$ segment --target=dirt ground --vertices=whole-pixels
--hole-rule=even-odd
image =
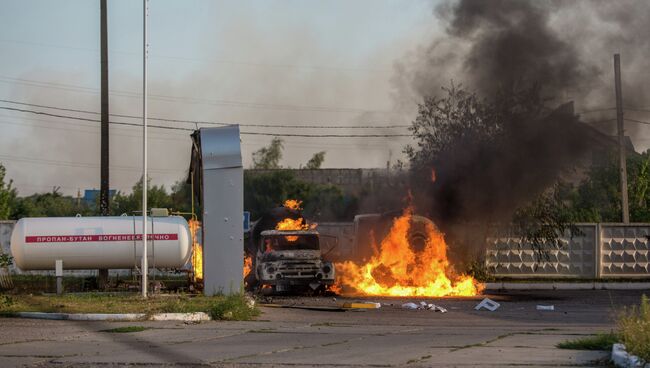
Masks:
[[[352,301],[369,301],[383,303],[380,309],[360,311],[332,311],[269,307],[262,306],[262,315],[254,321],[242,322],[213,321],[196,324],[177,322],[97,322],[51,321],[10,318],[0,318],[0,367],[7,367],[105,367],[139,365],[158,367],[166,366],[353,367],[481,367],[524,366],[528,367],[595,366],[608,366],[608,352],[556,349],[555,343],[600,332],[608,332],[615,328],[614,316],[622,307],[638,303],[643,291],[563,291],[494,292],[487,296],[502,304],[495,312],[473,310],[482,297],[462,298],[410,298],[274,297],[261,301],[286,306],[335,306]],[[448,309],[448,314],[426,310],[406,310],[400,305],[410,301],[434,303]],[[143,326],[151,328],[140,332],[110,333],[101,331],[122,326]],[[554,305],[554,311],[537,311],[536,305]]]

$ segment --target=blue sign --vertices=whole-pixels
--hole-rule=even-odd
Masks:
[[[250,231],[250,212],[248,211],[244,211],[243,214],[243,231],[246,232]]]

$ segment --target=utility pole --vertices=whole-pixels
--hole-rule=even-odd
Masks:
[[[622,92],[621,82],[620,55],[615,53],[614,58],[616,103],[618,139],[619,147],[619,167],[621,191],[622,215],[623,223],[628,224],[629,222],[629,213],[627,180],[626,159],[626,154],[623,111]]]
[[[148,264],[147,253],[148,235],[147,229],[147,196],[148,188],[147,165],[147,78],[147,58],[148,50],[147,27],[148,5],[148,0],[143,0],[143,163],[142,186],[142,203],[143,231],[142,238],[143,242],[142,265],[142,282],[141,289],[143,298],[147,298],[148,280]]]
[[[108,72],[107,17],[107,0],[100,0],[100,52],[101,74],[101,115],[100,170],[100,198],[99,203],[101,216],[109,216],[109,101]],[[105,289],[108,281],[108,269],[99,269],[98,274],[98,285],[100,289]]]
[[[109,110],[108,79],[107,20],[107,0],[100,0],[100,28],[101,89],[101,140],[100,149],[101,153],[100,184],[100,212],[103,217],[109,215]]]

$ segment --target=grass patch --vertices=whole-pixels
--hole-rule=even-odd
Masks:
[[[45,312],[68,313],[143,313],[147,314],[162,313],[180,313],[205,312],[211,315],[214,319],[248,320],[260,314],[256,306],[249,305],[248,298],[241,294],[237,294],[229,296],[215,296],[211,297],[191,295],[174,295],[164,294],[142,299],[138,293],[84,293],[83,294],[49,295],[0,295],[0,314],[7,315],[18,312]]]
[[[53,274],[47,275],[17,275],[13,274],[12,278],[14,285],[12,292],[16,294],[39,293],[43,292],[56,293],[56,278]],[[79,276],[63,276],[63,284],[65,292],[89,292],[99,290],[97,276],[91,276],[81,277]],[[113,275],[109,277],[109,290],[118,292],[130,290],[129,287],[139,288],[139,283],[134,281],[130,276],[117,276]],[[165,275],[161,277],[156,277],[156,280],[161,282],[165,286],[167,291],[187,290],[187,276]]]
[[[618,318],[618,323],[621,339],[628,353],[638,356],[644,362],[650,362],[650,301],[646,295],[642,295],[641,303],[638,307],[634,306],[624,311]]]
[[[616,334],[612,333],[601,333],[594,336],[585,337],[572,340],[568,340],[560,343],[555,346],[562,349],[581,350],[611,350],[613,344],[618,342],[619,338]]]
[[[125,327],[120,327],[106,330],[102,330],[99,332],[116,333],[128,333],[145,331],[146,330],[151,329],[150,327],[138,326],[123,326]]]
[[[223,297],[219,302],[213,304],[208,312],[214,320],[249,320],[259,315],[260,314],[259,309],[250,306],[247,298],[240,294],[234,294],[232,295]]]

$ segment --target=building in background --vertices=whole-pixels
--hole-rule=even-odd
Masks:
[[[98,198],[100,193],[100,189],[85,189],[84,192],[83,200],[85,204],[92,208],[96,207],[96,206],[98,202]],[[114,189],[110,190],[109,191],[109,200],[113,198],[117,191]]]

